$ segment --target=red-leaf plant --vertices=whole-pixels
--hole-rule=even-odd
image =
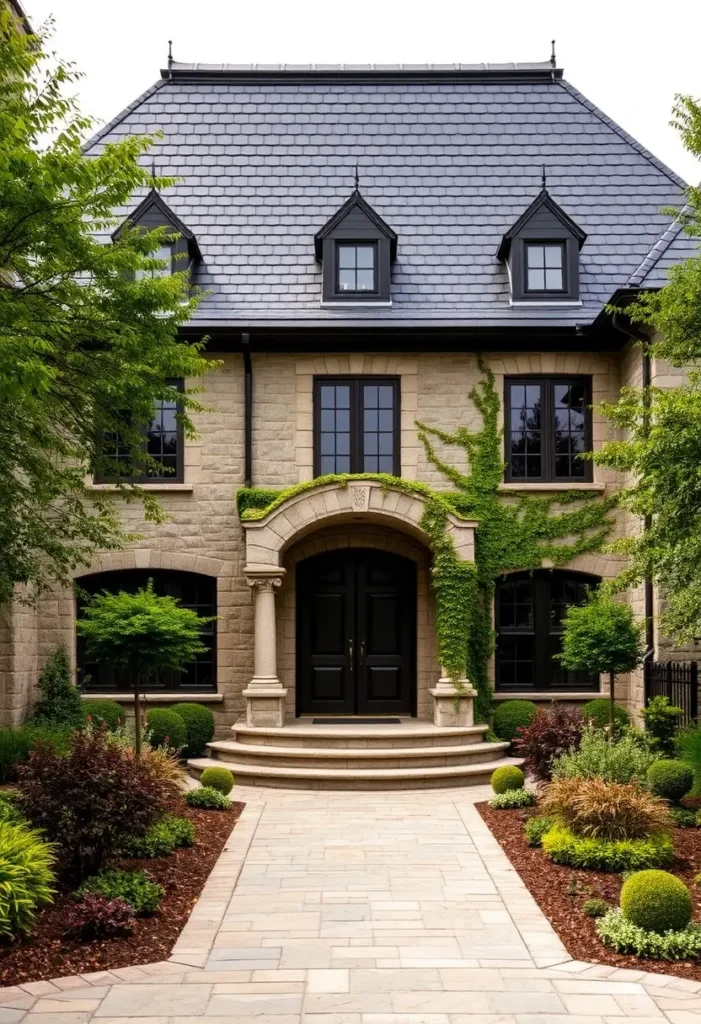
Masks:
[[[550,710],[539,709],[529,726],[518,728],[519,737],[514,742],[518,755],[524,757],[527,770],[537,780],[543,782],[551,781],[552,763],[555,757],[570,750],[579,748],[584,723],[579,709],[554,703]]]

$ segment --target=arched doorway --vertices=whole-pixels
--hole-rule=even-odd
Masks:
[[[297,643],[296,692],[296,714],[416,715],[416,566],[409,558],[377,550],[345,548],[307,558],[298,564],[296,574]]]
[[[561,649],[562,621],[567,606],[584,602],[588,591],[599,586],[600,578],[586,573],[557,570],[512,573],[497,582],[495,614],[497,636],[496,659],[496,690],[503,692],[536,692],[599,691],[599,677],[587,673],[566,671],[555,657]]]

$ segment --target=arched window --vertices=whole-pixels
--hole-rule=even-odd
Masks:
[[[216,578],[189,572],[154,569],[144,570],[139,569],[99,573],[81,578],[76,581],[79,591],[77,609],[79,618],[85,601],[80,595],[80,589],[90,595],[104,591],[113,592],[133,592],[145,586],[149,579],[153,580],[154,589],[157,594],[176,598],[182,605],[195,611],[201,616],[216,615]],[[216,621],[204,626],[201,639],[208,649],[181,671],[165,670],[145,688],[150,691],[165,692],[216,692]],[[132,685],[126,669],[116,666],[95,663],[88,660],[83,639],[77,637],[77,663],[79,683],[86,692],[131,692]]]
[[[599,677],[582,672],[566,672],[553,656],[560,652],[563,616],[567,605],[583,603],[589,588],[595,588],[600,582],[599,577],[573,572],[544,570],[531,573],[516,573],[503,578],[497,583],[496,608],[497,650],[496,655],[496,690],[501,691],[599,691]]]

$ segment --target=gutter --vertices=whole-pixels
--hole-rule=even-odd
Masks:
[[[252,488],[252,401],[253,393],[252,366],[250,348],[250,336],[248,332],[241,332],[241,345],[244,368],[244,482],[246,488]]]

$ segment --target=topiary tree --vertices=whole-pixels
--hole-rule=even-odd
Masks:
[[[557,656],[566,670],[608,674],[610,686],[609,703],[609,739],[613,740],[615,721],[615,678],[618,673],[633,671],[642,661],[644,652],[642,636],[643,624],[637,624],[628,605],[615,601],[602,590],[590,595],[586,603],[568,608],[563,621],[562,653]]]
[[[38,681],[39,697],[34,707],[33,721],[39,723],[48,723],[76,727],[80,726],[84,719],[84,711],[80,692],[73,682],[66,648],[62,643],[56,649],[44,667]]]
[[[135,721],[135,755],[139,758],[141,747],[140,692],[143,684],[160,669],[169,668],[181,671],[184,665],[206,649],[201,639],[201,632],[204,625],[212,621],[212,617],[199,617],[195,611],[181,607],[173,597],[157,596],[153,589],[153,581],[149,580],[147,586],[134,593],[110,593],[105,591],[92,597],[83,612],[84,618],[77,621],[77,630],[86,640],[88,656],[96,661],[125,666],[129,669],[133,684]]]

